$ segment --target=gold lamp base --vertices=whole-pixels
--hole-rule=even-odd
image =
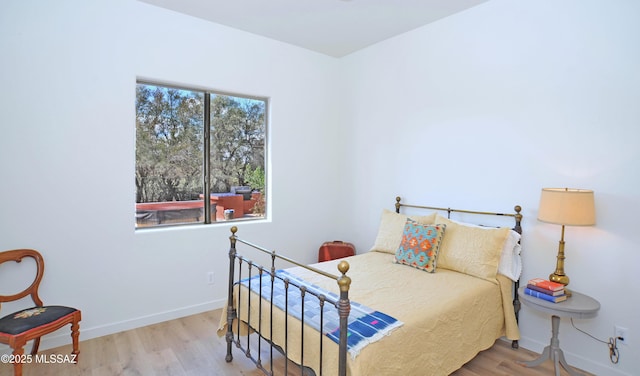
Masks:
[[[564,225],[562,225],[561,238],[559,245],[557,259],[556,271],[548,276],[550,281],[562,284],[565,286],[565,294],[567,297],[571,297],[571,292],[566,287],[569,283],[569,277],[565,274],[564,269],[564,259],[565,261],[564,248],[565,243],[564,240]]]
[[[565,285],[565,294],[568,297],[572,296],[570,290],[566,288],[566,287],[569,283],[569,277],[563,274],[564,275],[555,274],[557,273],[553,273],[549,275],[549,280],[553,282],[559,283]]]

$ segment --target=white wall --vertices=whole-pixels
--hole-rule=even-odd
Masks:
[[[354,240],[359,248],[370,246],[382,206],[391,209],[395,195],[401,195],[408,202],[483,210],[510,211],[516,203],[524,207],[524,280],[553,272],[561,227],[536,222],[537,208],[541,187],[576,187],[596,190],[597,225],[591,228],[566,228],[566,267],[573,289],[594,296],[602,305],[597,319],[575,321],[577,326],[604,340],[612,336],[614,323],[630,328],[630,344],[620,348],[620,364],[610,364],[608,347],[573,329],[569,321],[563,318],[559,337],[569,362],[599,375],[631,375],[640,370],[640,322],[637,315],[640,308],[638,272],[640,235],[636,228],[640,202],[639,187],[640,93],[640,3],[631,1],[522,1],[492,0],[462,13],[357,52],[343,59],[347,75],[351,78],[348,96],[354,144],[350,149],[354,184],[358,187]],[[521,311],[522,346],[539,351],[550,341],[550,318],[525,307]]]
[[[77,1],[33,1],[11,0],[0,3],[0,104],[2,117],[0,143],[0,229],[0,249],[35,248],[42,252],[48,265],[40,294],[46,303],[68,304],[82,309],[81,340],[221,306],[226,294],[229,225],[193,226],[164,230],[134,231],[134,207],[135,77],[142,77],[247,94],[270,97],[271,221],[239,225],[240,234],[308,263],[314,261],[321,242],[347,236],[344,216],[336,216],[335,208],[343,206],[340,163],[344,158],[343,116],[332,83],[338,67],[336,59],[131,0]],[[61,331],[42,345],[46,347],[69,341],[67,331]],[[206,273],[215,272],[215,285],[206,285]],[[0,290],[8,289],[13,283],[0,278]]]
[[[241,234],[260,242],[311,262],[322,240],[341,238],[355,242],[359,251],[370,248],[382,207],[391,208],[396,194],[409,201],[483,210],[510,210],[516,203],[524,206],[525,279],[553,271],[560,229],[535,221],[540,188],[554,185],[595,189],[598,225],[592,228],[567,228],[567,270],[573,289],[592,295],[603,304],[597,319],[577,321],[577,325],[600,338],[611,337],[614,323],[630,328],[630,346],[622,346],[620,364],[610,365],[607,348],[561,322],[561,342],[570,362],[599,375],[627,375],[640,368],[638,308],[639,281],[634,269],[640,260],[635,217],[640,205],[638,160],[640,76],[638,3],[630,1],[555,1],[521,2],[495,0],[338,60],[130,0],[57,2],[9,0],[0,4],[0,107],[2,111],[0,146],[0,249],[27,247],[40,249],[48,261],[42,294],[46,302],[75,305],[83,310],[82,339],[221,306],[225,288],[228,224],[134,232],[134,97],[136,76],[271,97],[272,222],[241,225]],[[549,342],[549,317],[524,308],[521,315],[522,345],[537,351]],[[45,342],[45,346],[69,341],[64,332]],[[211,287],[205,283],[207,271],[215,271],[216,283]],[[7,286],[0,273],[0,290]]]

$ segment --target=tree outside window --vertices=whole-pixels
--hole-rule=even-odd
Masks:
[[[265,170],[266,152],[266,99],[230,95],[219,93],[145,83],[138,83],[136,89],[136,227],[159,226],[192,223],[209,223],[222,220],[254,219],[265,218],[266,209]]]

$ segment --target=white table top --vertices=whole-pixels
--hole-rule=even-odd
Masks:
[[[586,319],[595,317],[600,307],[600,303],[593,298],[575,291],[571,290],[571,295],[567,300],[556,303],[550,302],[524,293],[525,287],[520,287],[518,293],[521,301],[526,305],[537,310],[561,317],[570,317],[578,319]]]

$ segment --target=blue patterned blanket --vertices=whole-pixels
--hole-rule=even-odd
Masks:
[[[328,299],[339,301],[339,295],[322,289],[316,285],[310,284],[284,270],[278,270],[274,282],[274,288],[272,301],[275,306],[284,311],[287,303],[289,314],[298,319],[302,318],[302,312],[304,306],[304,322],[320,332],[320,312],[318,299],[311,294],[305,294],[303,307],[300,289],[296,286],[303,286],[308,292],[312,292],[317,295],[323,295]],[[351,301],[351,311],[348,319],[347,350],[354,359],[365,346],[382,338],[396,328],[401,327],[403,323],[388,315]],[[339,343],[340,334],[338,309],[332,304],[327,302],[323,307],[324,323],[322,327],[323,334],[335,342]],[[240,282],[246,286],[250,287],[252,291],[267,298],[271,296],[271,276],[267,273],[263,273],[262,277],[258,275],[251,278],[251,284],[247,278]],[[285,278],[290,282],[288,291],[285,291]],[[260,293],[260,285],[262,285],[262,290]]]

